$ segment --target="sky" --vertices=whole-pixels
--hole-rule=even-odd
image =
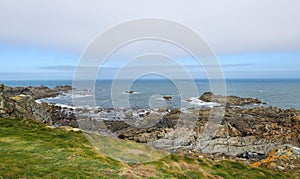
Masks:
[[[296,0],[207,0],[176,1],[172,0],[159,1],[155,0],[149,1],[135,0],[121,1],[111,0],[107,1],[99,0],[28,0],[24,1],[14,0],[0,0],[0,80],[36,80],[59,79],[72,79],[76,68],[80,61],[81,56],[92,41],[108,29],[122,23],[136,19],[151,18],[167,19],[182,24],[191,29],[203,38],[216,55],[226,78],[300,78],[300,15],[299,11],[300,1]],[[173,54],[174,60],[186,67],[189,73],[195,78],[205,78],[204,70],[195,64],[195,59],[170,44],[160,42],[145,41],[130,44],[109,57],[103,67],[99,78],[113,78],[118,69],[134,54],[141,51],[136,49],[142,49],[143,54],[154,52],[165,54]],[[165,66],[166,71],[175,69],[167,63],[163,64],[158,60],[152,59],[152,63],[139,63],[130,69],[142,71],[146,68],[152,67],[155,71],[155,65]]]

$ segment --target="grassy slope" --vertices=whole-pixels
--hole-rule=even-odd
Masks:
[[[162,159],[144,164],[129,164],[112,159],[97,151],[88,141],[85,136],[81,133],[68,132],[62,129],[53,129],[47,128],[43,125],[30,120],[4,119],[0,119],[0,178],[31,178],[35,177],[54,178],[64,178],[93,177],[97,176],[100,178],[134,178],[139,177],[143,178],[147,177],[158,178],[215,178],[215,176],[221,176],[227,178],[296,178],[296,176],[285,173],[281,173],[264,169],[255,168],[239,163],[227,161],[218,162],[202,159],[192,159],[174,155],[169,155]],[[115,146],[115,151],[122,150],[127,147],[131,147],[134,151],[139,150],[152,150],[137,143],[134,148],[132,143],[122,143],[118,140],[110,140],[104,137],[97,147],[101,152],[101,145],[105,151]],[[144,157],[144,151],[139,153],[142,153]]]

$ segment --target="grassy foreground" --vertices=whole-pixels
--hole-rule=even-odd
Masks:
[[[210,160],[202,159],[194,159],[173,155],[167,155],[161,159],[143,164],[129,164],[124,162],[120,162],[109,157],[101,152],[101,148],[109,154],[110,148],[114,148],[115,155],[123,155],[115,151],[124,151],[124,148],[129,147],[133,148],[133,154],[137,153],[141,157],[147,157],[146,152],[141,150],[151,151],[151,149],[140,144],[127,143],[124,145],[118,140],[112,140],[104,137],[96,144],[96,148],[92,146],[82,132],[71,132],[61,129],[54,129],[48,128],[43,124],[38,123],[31,120],[5,119],[0,119],[0,178],[103,178],[223,178],[286,178],[296,178],[297,176],[286,173],[251,167],[240,163],[228,161],[214,162]],[[100,152],[95,149],[100,147]],[[159,156],[158,154],[153,153],[151,154]],[[124,159],[128,158],[124,155]]]

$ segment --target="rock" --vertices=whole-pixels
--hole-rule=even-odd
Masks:
[[[180,114],[182,112],[178,109],[172,109],[170,112],[170,114]]]
[[[267,156],[264,154],[253,152],[245,151],[247,152],[245,152],[241,154],[237,155],[237,157],[239,157],[247,159],[252,159],[261,160],[265,158]]]
[[[300,155],[294,152],[293,148],[295,148],[294,146],[290,145],[280,145],[269,151],[269,152],[265,158],[257,162],[252,163],[251,165],[255,167],[264,167],[272,169],[279,170],[287,172],[291,172],[295,173],[300,170]]]
[[[61,92],[67,92],[73,90],[73,87],[69,85],[64,85],[66,86],[56,86],[53,90]]]
[[[135,127],[140,128],[147,128],[155,126],[157,123],[162,117],[161,115],[153,113],[151,113],[147,115],[142,119],[144,120],[137,120],[135,123]]]
[[[282,144],[292,144],[299,148],[300,144],[300,136],[299,132],[300,122],[293,119],[300,112],[294,109],[282,109],[271,107],[266,108],[262,107],[248,108],[227,107],[225,114],[222,122],[217,129],[216,133],[209,138],[204,138],[202,134],[205,128],[209,118],[215,116],[210,114],[210,109],[203,109],[199,110],[193,109],[189,110],[190,114],[174,109],[167,113],[162,113],[155,117],[155,120],[148,120],[144,118],[145,121],[139,122],[146,128],[141,129],[131,126],[114,128],[114,132],[120,133],[120,138],[132,140],[143,143],[150,143],[161,149],[172,150],[172,151],[196,149],[201,153],[229,155],[234,157],[238,156],[250,160],[254,159],[258,160],[263,158],[275,146]],[[159,119],[153,128],[152,126],[156,119]],[[166,107],[160,111],[167,111]],[[110,126],[116,126],[114,123]]]
[[[48,113],[46,108],[45,107],[41,105],[36,103],[31,96],[25,95],[21,95],[10,98],[7,97],[2,94],[1,96],[0,94],[0,117],[13,118],[21,118],[19,119],[27,118],[34,119],[41,122],[50,124],[52,123],[52,119],[50,114]]]
[[[131,111],[127,112],[125,114],[126,119],[127,118],[132,118],[133,116],[133,112]]]
[[[297,155],[300,155],[300,148],[296,147],[291,147],[292,152]]]
[[[4,91],[4,85],[2,84],[0,84],[0,93],[3,93]]]
[[[156,127],[161,128],[173,128],[177,123],[179,119],[179,115],[181,114],[178,113],[176,114],[169,114],[164,116],[157,122]]]
[[[170,96],[163,96],[163,99],[166,100],[171,100],[173,98]]]
[[[277,166],[278,169],[282,171],[286,170],[285,169],[285,168],[281,166]]]
[[[43,86],[35,87],[30,86],[28,87],[13,87],[15,88],[5,86],[3,91],[4,91],[5,96],[10,97],[16,96],[21,94],[25,95],[29,95],[33,97],[34,99],[38,99],[51,97],[55,97],[59,95],[60,93],[65,92],[72,90],[72,87],[68,85],[62,86],[56,86],[55,88],[51,89],[42,85]]]
[[[58,95],[59,91],[56,90],[68,90],[72,87],[68,86],[62,86],[58,87],[54,90],[49,89],[49,88],[44,86],[36,87],[19,87],[13,88],[0,85],[0,117],[13,118],[21,118],[19,119],[27,118],[34,119],[39,122],[46,123],[52,125],[58,125],[67,126],[78,127],[77,121],[75,116],[71,109],[65,108],[67,109],[61,109],[60,107],[43,103],[39,104],[35,102],[35,99],[45,95],[47,96],[51,95],[51,96],[55,94]],[[14,96],[14,94],[18,94]]]
[[[299,121],[300,123],[300,116],[294,116],[293,119],[295,121]]]
[[[235,96],[227,96],[215,95],[211,92],[205,92],[198,98],[201,100],[205,102],[214,102],[222,104],[233,105],[243,106],[249,104],[261,104],[262,102],[262,101],[256,98],[242,98]]]
[[[159,107],[158,112],[168,112],[168,107],[165,106],[160,108]]]
[[[229,124],[223,125],[222,124],[219,128],[218,126],[218,129],[214,137],[215,138],[221,138],[236,137],[240,137],[242,136],[241,132],[237,130],[237,129],[233,127],[228,123]]]
[[[211,92],[205,92],[198,98],[201,100],[207,102],[212,102],[213,100],[214,94]]]

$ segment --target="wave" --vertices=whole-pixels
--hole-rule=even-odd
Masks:
[[[190,97],[192,98],[189,98],[182,101],[187,102],[194,105],[206,107],[215,107],[222,106],[221,104],[214,102],[205,102],[195,97]]]
[[[94,96],[91,94],[74,94],[70,97],[75,98],[82,98]]]
[[[141,94],[141,92],[133,92],[131,93],[125,92],[122,93],[128,95],[137,94]]]
[[[169,99],[167,100],[162,97],[163,98],[156,98],[156,100],[161,101],[172,101],[174,99]]]

